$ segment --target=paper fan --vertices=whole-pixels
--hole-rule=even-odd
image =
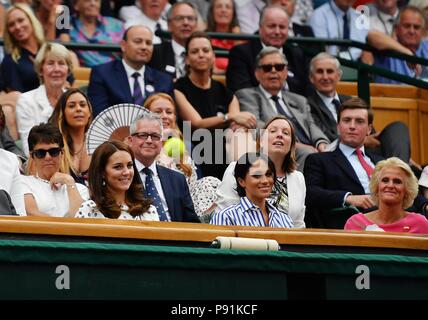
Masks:
[[[122,140],[129,135],[129,127],[133,120],[142,116],[142,115],[150,112],[149,110],[139,105],[133,104],[126,103],[114,105],[102,111],[92,122],[87,132],[86,143],[88,154],[91,155],[97,147],[105,141],[114,140],[124,141]]]

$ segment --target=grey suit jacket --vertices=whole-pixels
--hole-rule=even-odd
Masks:
[[[305,97],[288,91],[282,90],[282,97],[283,101],[287,106],[289,111],[291,112],[312,142],[315,147],[320,143],[323,142],[329,143],[330,142],[326,136],[322,131],[315,123],[312,117],[309,105]],[[241,111],[248,111],[256,116],[258,128],[263,128],[266,122],[273,117],[277,115],[266,97],[259,87],[239,89],[235,94],[239,101]]]

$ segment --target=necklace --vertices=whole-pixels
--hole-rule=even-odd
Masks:
[[[36,175],[33,176],[40,181],[44,182],[45,183],[50,184],[50,182],[49,181],[39,177],[38,174],[37,172]]]

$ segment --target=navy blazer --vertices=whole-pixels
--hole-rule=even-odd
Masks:
[[[365,192],[352,166],[340,149],[338,148],[331,152],[314,153],[309,155],[305,161],[304,172],[307,190],[306,195],[306,205],[309,210],[316,208],[327,210],[344,206],[343,205],[344,196],[349,192],[355,195],[364,195]],[[374,164],[384,159],[366,150],[366,154]]]
[[[121,103],[133,103],[131,91],[125,69],[121,60],[114,60],[114,61],[96,66],[92,68],[88,90],[88,94],[93,110],[94,117],[107,108],[113,105]],[[173,84],[172,77],[165,73],[153,69],[146,65],[144,74],[145,90],[145,97],[158,92],[163,92],[173,96]]]
[[[240,89],[258,86],[258,82],[255,76],[256,62],[256,56],[262,49],[262,42],[258,39],[244,44],[237,45],[232,48],[229,53],[229,63],[226,73],[227,87],[234,92]],[[308,67],[309,63],[307,58],[299,47],[288,47],[284,45],[283,47],[283,51],[288,61],[288,74],[287,81],[290,91],[298,94],[305,95],[313,90],[313,88],[309,82],[309,72]]]
[[[171,169],[158,165],[157,166],[157,170],[162,187],[163,192],[165,196],[171,220],[175,222],[201,222],[195,212],[189,189],[184,175]]]

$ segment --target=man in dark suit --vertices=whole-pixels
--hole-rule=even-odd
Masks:
[[[195,212],[194,207],[186,180],[183,174],[162,166],[157,165],[155,160],[160,153],[162,148],[162,122],[159,116],[155,114],[144,115],[132,123],[130,127],[130,135],[127,140],[135,155],[135,162],[138,173],[145,188],[146,196],[153,198],[153,205],[156,206],[161,221],[190,222],[200,222]]]
[[[337,85],[341,77],[340,63],[336,58],[327,53],[318,53],[311,61],[310,66],[310,81],[317,90],[308,96],[308,101],[311,108],[312,116],[314,120],[331,142],[335,141],[338,137],[337,128],[337,109],[340,104],[352,97],[349,96],[339,95],[336,90]],[[399,121],[395,121],[386,126],[382,131],[378,133],[374,132],[373,127],[371,134],[365,137],[364,146],[380,156],[386,158],[394,156],[398,157],[409,164],[410,156],[410,140],[408,128],[405,124]]]
[[[371,173],[376,163],[384,158],[372,153],[364,147],[364,140],[370,133],[373,120],[373,111],[361,98],[351,98],[343,103],[339,110],[338,120],[339,144],[334,151],[312,154],[307,157],[305,164],[304,173],[307,189],[306,196],[307,216],[307,225],[312,227],[335,228],[343,228],[346,221],[354,212],[344,211],[347,206],[352,206],[364,212],[374,210],[374,203],[370,196],[369,184]],[[414,203],[410,211],[425,213],[426,200],[421,200],[419,196]]]
[[[168,29],[171,33],[172,39],[171,41],[163,40],[162,43],[154,46],[154,53],[149,65],[157,70],[169,73],[175,78],[179,78],[185,75],[185,46],[187,40],[197,27],[197,20],[198,16],[195,7],[191,3],[183,1],[175,3],[170,9],[167,16],[168,22]]]
[[[303,95],[311,89],[308,81],[307,59],[302,50],[297,47],[289,47],[285,45],[288,35],[288,27],[289,23],[288,16],[284,8],[280,6],[272,5],[264,8],[260,17],[259,28],[260,39],[250,41],[244,44],[238,45],[232,48],[229,53],[229,62],[226,74],[227,83],[227,87],[233,91],[245,88],[257,86],[259,81],[255,78],[256,60],[256,56],[264,46],[272,46],[282,50],[288,61],[288,75],[286,84],[290,91]]]
[[[304,174],[307,188],[306,199],[308,218],[318,214],[322,223],[321,227],[332,228],[343,228],[347,217],[334,217],[337,221],[332,220],[333,215],[328,211],[334,208],[343,208],[347,206],[354,206],[361,210],[366,210],[372,208],[374,204],[369,195],[369,175],[364,168],[357,153],[360,149],[364,161],[372,168],[382,159],[366,151],[364,147],[364,138],[370,134],[373,117],[373,112],[361,98],[352,98],[343,103],[339,111],[339,121],[337,126],[339,133],[339,145],[334,151],[308,155],[305,163]],[[308,221],[310,225],[315,226],[313,221]]]
[[[256,87],[241,89],[235,92],[240,104],[241,111],[248,111],[256,116],[258,129],[264,127],[264,123],[268,121],[277,114],[283,114],[293,123],[297,138],[296,153],[299,170],[303,171],[304,162],[307,155],[314,152],[323,151],[329,141],[313,120],[310,113],[310,108],[305,97],[288,91],[283,89],[283,84],[287,77],[287,62],[285,56],[277,48],[268,46],[262,49],[256,58],[256,69],[255,74],[256,78],[260,84]]]
[[[147,97],[156,92],[164,92],[173,95],[173,84],[171,76],[153,69],[146,65],[151,59],[153,51],[153,46],[152,42],[153,34],[147,27],[139,25],[131,27],[126,30],[121,45],[123,56],[122,60],[117,60],[104,64],[96,66],[92,68],[88,90],[88,95],[92,105],[94,116],[110,106],[121,103],[134,103],[142,105]]]

